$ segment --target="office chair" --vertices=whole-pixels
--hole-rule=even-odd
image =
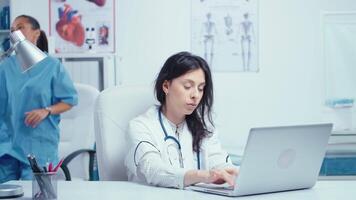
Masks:
[[[94,162],[95,154],[94,145],[95,141],[94,130],[94,110],[95,102],[100,92],[95,88],[89,85],[75,83],[74,85],[78,93],[78,105],[74,107],[70,110],[62,114],[60,125],[61,136],[60,134],[59,154],[60,158],[64,158],[63,164],[60,166],[63,172],[66,180],[72,180],[72,177],[87,180],[94,180]]]
[[[128,147],[126,134],[129,121],[140,114],[144,112],[152,105],[156,103],[153,93],[153,88],[146,86],[119,86],[104,90],[98,97],[94,114],[95,120],[95,134],[97,149],[97,155],[99,174],[100,180],[107,181],[107,180],[126,181],[127,179],[126,169],[124,163],[125,157],[129,150]]]

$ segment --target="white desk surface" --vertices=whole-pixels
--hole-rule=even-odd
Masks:
[[[202,193],[192,191],[175,189],[171,189],[148,186],[138,184],[129,182],[93,181],[94,182],[84,181],[71,181],[67,182],[63,181],[58,181],[58,190],[59,200],[106,200],[133,200],[137,199],[170,200],[189,200],[210,199],[214,200],[225,199],[233,199],[233,197],[228,197]],[[243,200],[247,199],[252,200],[258,200],[262,199],[267,200],[317,200],[356,200],[356,181],[318,181],[316,185],[311,189],[265,194],[242,197],[234,197]],[[8,184],[15,184],[22,185],[24,188],[25,195],[19,199],[31,200],[32,188],[31,181],[12,181]]]

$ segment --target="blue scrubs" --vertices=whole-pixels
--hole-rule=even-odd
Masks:
[[[15,57],[11,56],[0,63],[0,159],[9,159],[9,156],[16,159],[23,164],[28,165],[27,154],[33,154],[40,165],[45,166],[46,162],[53,162],[54,164],[58,162],[59,125],[60,119],[60,115],[50,115],[46,118],[35,128],[25,125],[25,113],[35,109],[39,109],[54,105],[60,102],[64,102],[73,106],[77,104],[78,98],[73,83],[63,65],[55,58],[49,56],[37,64],[32,69],[22,74],[20,65]],[[0,182],[5,178],[1,171],[9,171],[1,168],[6,166],[0,166]],[[18,170],[23,169],[27,167],[20,167]]]

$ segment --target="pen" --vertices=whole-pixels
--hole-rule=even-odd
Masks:
[[[63,159],[61,159],[57,165],[53,170],[53,172],[57,172],[57,171],[63,162]]]
[[[42,172],[42,169],[39,167],[35,158],[33,155],[29,154],[27,157],[29,161],[30,165],[30,168],[31,166],[33,172],[35,173],[39,173]]]
[[[52,172],[53,168],[53,164],[51,163],[49,163],[48,170],[48,172]]]

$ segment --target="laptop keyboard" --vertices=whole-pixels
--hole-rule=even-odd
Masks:
[[[224,184],[209,184],[203,183],[199,183],[194,185],[195,186],[211,189],[217,189],[221,190],[219,189],[228,190],[234,190],[234,186],[231,186],[226,183]]]

